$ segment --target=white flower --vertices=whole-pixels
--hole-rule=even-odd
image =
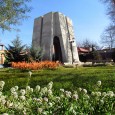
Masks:
[[[106,96],[106,94],[108,93],[104,92],[103,91],[102,96]]]
[[[26,98],[26,97],[22,95],[21,97],[20,95],[20,99],[24,101]]]
[[[76,115],[76,111],[73,109],[72,111],[73,115]]]
[[[10,90],[12,94],[13,93],[17,91],[16,90],[13,86]]]
[[[53,84],[52,80],[48,85],[47,87],[48,89],[52,89],[53,85]]]
[[[29,73],[28,71],[30,78],[32,74],[32,73],[30,70]]]
[[[74,105],[72,105],[69,110],[70,111],[72,111],[74,109],[73,106]]]
[[[100,103],[103,104],[104,104],[104,100],[100,100]]]
[[[56,101],[60,101],[60,97],[56,97]]]
[[[95,92],[92,92],[91,95],[94,96],[95,94]]]
[[[6,97],[7,96],[1,95],[0,100],[4,100]]]
[[[49,89],[48,91],[48,95],[52,95],[52,90]]]
[[[0,95],[1,97],[2,93],[0,90]]]
[[[43,109],[41,108],[39,108],[37,109],[38,113],[42,113]]]
[[[16,91],[18,90],[18,86],[16,86],[14,87]]]
[[[59,96],[62,98],[66,97],[62,94]]]
[[[83,88],[78,88],[79,91],[83,90],[81,89]]]
[[[96,92],[97,97],[98,96],[101,96],[101,92]]]
[[[85,89],[83,89],[83,93],[86,94],[87,94],[87,90]]]
[[[15,94],[14,97],[14,99],[18,99],[18,94]]]
[[[38,84],[35,89],[38,93],[40,90],[40,86]]]
[[[23,113],[24,115],[28,115],[26,113],[26,108],[24,108]]]
[[[17,92],[13,92],[12,95],[16,100],[18,97],[18,93]]]
[[[65,91],[65,95],[70,98],[71,96],[71,92],[69,91]]]
[[[107,94],[108,96],[113,97],[114,96],[114,92],[112,91],[108,91]]]
[[[0,101],[2,102],[1,103],[4,105],[6,102],[6,100],[4,99]]]
[[[47,112],[45,111],[41,113],[44,115],[47,115]]]
[[[33,93],[33,88],[30,88],[30,92]]]
[[[23,103],[18,103],[17,109],[22,110],[24,110],[24,106]]]
[[[52,107],[54,105],[50,102],[49,101],[49,106]]]
[[[46,102],[48,102],[48,99],[49,98],[45,97],[42,99]]]
[[[42,102],[42,99],[38,98],[37,99],[36,101],[38,102]]]
[[[6,84],[5,83],[4,81],[0,81],[0,87],[2,87]]]
[[[88,101],[86,99],[85,104],[88,105]]]
[[[79,99],[78,98],[78,95],[77,94],[73,94],[72,98],[75,100]]]
[[[4,113],[1,115],[10,115],[8,113]]]
[[[101,81],[97,81],[97,86],[101,86]]]
[[[91,107],[91,111],[94,111],[94,109],[95,108]]]
[[[2,91],[5,84],[5,82],[4,81],[0,81],[0,91]]]
[[[16,110],[20,104],[21,106],[20,102],[17,102],[13,104],[13,106]]]
[[[6,103],[8,108],[12,107],[13,106],[13,102],[7,101],[7,103]]]
[[[113,91],[109,91],[106,93],[110,94],[113,94]]]
[[[73,92],[74,94],[78,94],[78,92],[76,91]]]
[[[45,88],[41,88],[41,94],[46,94],[48,90],[47,87],[43,87]]]
[[[24,96],[26,92],[25,89],[21,89],[20,92],[22,96]]]
[[[33,100],[37,101],[37,98],[33,98]]]
[[[30,86],[26,86],[26,90],[27,92],[30,91]]]
[[[64,92],[64,89],[60,89],[61,92]]]
[[[85,98],[89,99],[90,98],[89,95],[88,96],[86,93]]]

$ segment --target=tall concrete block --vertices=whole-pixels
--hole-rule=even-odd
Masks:
[[[45,15],[44,14],[43,21],[42,36],[41,47],[43,50],[44,55],[43,56],[43,60],[52,60],[52,54],[51,50],[53,39],[53,13],[51,13],[53,12],[49,13]]]
[[[42,35],[41,37],[42,33],[41,35],[43,24],[42,26],[43,21],[42,23],[43,18],[42,17],[38,17],[40,18],[36,18],[34,21],[33,37],[32,42],[32,43],[35,48],[40,48],[41,46],[40,47],[41,43],[41,41]]]
[[[57,61],[57,60],[64,63],[65,62],[71,63],[72,62],[78,63],[79,61],[78,53],[76,44],[74,34],[72,20],[67,17],[61,13],[57,12],[51,12],[47,14],[46,14],[43,16],[35,19],[34,24],[33,36],[32,41],[33,46],[37,48],[40,47],[42,48],[44,54],[43,56],[43,60]]]

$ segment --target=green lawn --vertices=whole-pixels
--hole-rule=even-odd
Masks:
[[[35,87],[38,83],[41,86],[46,86],[48,82],[53,81],[54,83],[54,87],[55,89],[64,88],[67,90],[73,90],[79,87],[85,88],[89,90],[89,91],[92,90],[93,87],[91,86],[94,86],[98,80],[101,80],[102,82],[102,90],[104,91],[111,90],[115,91],[115,67],[106,67],[102,66],[104,67],[88,67],[70,68],[65,68],[61,67],[56,70],[44,70],[32,71],[32,73],[33,73],[30,81],[29,84],[31,87]],[[26,86],[28,77],[29,76],[28,71],[25,71],[13,69],[0,69],[0,80],[2,80],[6,82],[4,90],[9,90],[12,86],[17,85],[22,88]]]

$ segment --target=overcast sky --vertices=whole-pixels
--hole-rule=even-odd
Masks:
[[[106,14],[106,6],[103,4],[98,0],[31,0],[33,1],[29,4],[33,7],[33,9],[29,14],[30,18],[27,20],[22,22],[22,25],[18,27],[21,31],[19,32],[11,31],[13,32],[7,32],[5,31],[4,33],[0,32],[0,36],[1,42],[2,43],[5,45],[10,44],[12,40],[14,40],[15,39],[17,34],[19,34],[20,38],[21,39],[23,44],[31,45],[33,30],[34,19],[47,13],[52,11],[55,12],[59,11],[60,12],[72,19],[73,23],[74,29],[75,34],[76,42],[81,42],[85,39],[87,38],[88,39],[95,42],[100,43],[100,36],[104,30],[108,25],[110,21],[109,20],[108,16]]]

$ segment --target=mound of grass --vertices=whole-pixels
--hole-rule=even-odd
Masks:
[[[42,70],[32,71],[32,75],[29,84],[31,87],[35,87],[38,83],[40,86],[44,86],[51,81],[55,82],[54,83],[54,88],[57,89],[63,88],[69,90],[74,90],[79,87],[85,88],[89,90],[89,91],[92,90],[91,87],[93,85],[99,80],[103,81],[102,82],[102,86],[100,90],[106,91],[110,90],[115,91],[115,67],[111,66],[112,67],[88,67],[70,68],[65,68],[61,67],[56,70]],[[17,85],[21,88],[26,88],[24,87],[28,84],[27,83],[29,76],[29,74],[27,70],[24,71],[16,69],[6,68],[8,69],[0,69],[0,80],[1,80],[5,81],[7,85],[6,84],[4,90],[8,90],[12,87],[16,85]]]

